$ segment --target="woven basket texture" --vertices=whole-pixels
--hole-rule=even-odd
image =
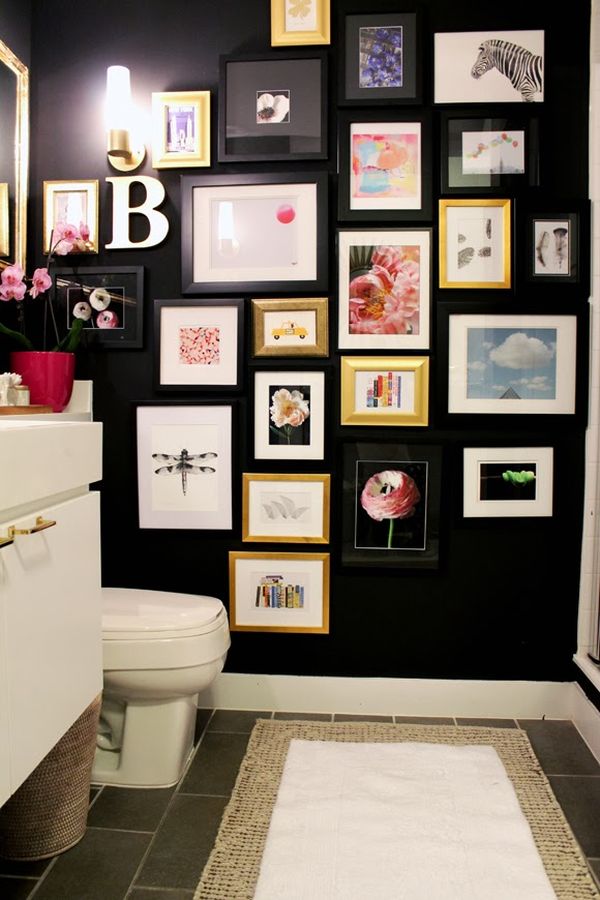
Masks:
[[[70,848],[82,838],[86,830],[91,774],[101,702],[100,694],[86,709],[25,781],[0,809],[0,857],[16,860],[37,860],[56,855]]]
[[[529,823],[538,851],[558,900],[598,900],[600,894],[588,869],[587,864],[535,755],[525,732],[515,729],[460,726],[418,725],[411,724],[291,722],[259,720],[252,733],[230,801],[224,813],[217,839],[194,896],[194,900],[251,900],[258,878],[264,847],[290,740],[294,738],[305,740],[365,742],[396,742],[409,741],[461,745],[486,744],[494,747],[514,788],[522,810]]]

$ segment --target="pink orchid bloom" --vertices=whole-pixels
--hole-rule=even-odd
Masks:
[[[119,326],[119,320],[117,315],[114,311],[106,310],[99,313],[96,319],[96,324],[98,328],[114,328]]]
[[[79,230],[81,241],[88,242],[90,238],[90,230],[87,224],[88,223],[80,222]]]
[[[405,472],[398,470],[386,470],[377,473],[367,480],[360,497],[360,503],[370,517],[379,522],[385,519],[407,518],[413,515],[417,504],[421,498],[419,490],[413,478]]]
[[[34,298],[48,290],[51,287],[52,283],[51,277],[49,276],[47,268],[43,267],[35,270],[32,277],[32,286],[29,291],[30,295]]]
[[[24,282],[16,284],[2,284],[0,287],[0,300],[5,301],[13,299],[19,301],[23,300],[26,290],[26,286]]]
[[[62,239],[54,246],[54,247],[52,252],[59,256],[64,256],[70,253],[73,249],[75,243]]]
[[[12,285],[16,285],[23,281],[24,277],[24,272],[21,266],[13,265],[3,269],[0,276],[0,280],[4,286]]]

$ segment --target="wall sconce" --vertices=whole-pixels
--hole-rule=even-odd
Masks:
[[[113,167],[120,171],[133,171],[141,165],[145,157],[146,150],[143,145],[136,145],[134,113],[131,101],[130,78],[129,68],[122,66],[112,66],[107,69],[106,112],[107,142],[108,160]]]

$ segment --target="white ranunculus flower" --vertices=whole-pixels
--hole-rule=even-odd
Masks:
[[[89,302],[94,309],[98,311],[103,311],[110,305],[111,299],[110,293],[106,290],[102,288],[99,288],[92,291],[89,298]]]
[[[300,426],[309,416],[309,405],[302,393],[296,390],[291,392],[285,388],[281,388],[273,394],[272,399],[273,404],[270,408],[271,419],[276,427],[282,427],[285,425],[290,425],[296,427]]]
[[[83,301],[76,303],[73,309],[73,316],[78,319],[81,319],[85,321],[89,320],[92,314],[92,309],[89,303]]]
[[[290,105],[289,98],[283,95],[278,95],[274,96],[268,93],[264,93],[259,96],[257,100],[257,122],[266,124],[281,123],[286,119],[289,113]]]

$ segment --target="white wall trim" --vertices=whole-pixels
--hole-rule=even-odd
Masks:
[[[573,683],[571,706],[571,719],[594,755],[600,762],[600,712],[587,697],[579,684]]]

